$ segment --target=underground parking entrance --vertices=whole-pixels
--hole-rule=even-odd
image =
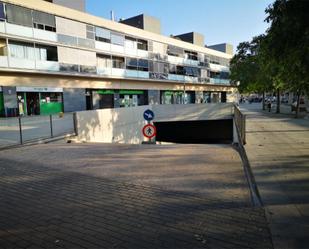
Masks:
[[[185,121],[164,121],[154,122],[157,131],[156,140],[158,142],[180,143],[185,144],[231,144],[233,141],[233,119],[221,119],[219,120],[207,120]]]

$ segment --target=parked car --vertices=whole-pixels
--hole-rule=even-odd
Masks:
[[[304,100],[305,99],[300,99],[299,110],[301,112],[306,112],[307,110]],[[296,101],[292,103],[291,107],[291,111],[294,112],[294,111],[296,112],[297,105],[297,101]]]

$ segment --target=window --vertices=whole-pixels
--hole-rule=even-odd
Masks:
[[[94,40],[95,38],[95,30],[94,26],[90,25],[86,25],[86,35],[87,39],[89,39]]]
[[[134,58],[126,58],[126,68],[132,70],[138,70],[138,60]]]
[[[58,92],[52,93],[43,93],[45,92],[41,93],[41,101],[47,103],[53,102],[54,103],[62,103],[62,93],[56,93]]]
[[[112,66],[112,60],[110,55],[106,55],[100,54],[101,55],[97,55],[97,67],[100,68],[111,68]]]
[[[33,26],[32,21],[32,19],[31,10],[26,8],[21,7],[9,4],[6,4],[7,21],[10,23],[15,24],[31,27]]]
[[[188,51],[184,51],[186,58],[192,60],[198,60],[198,54],[196,52]]]
[[[124,46],[124,42],[125,38],[124,36],[118,33],[111,33],[111,43],[117,45]]]
[[[16,58],[22,59],[35,60],[35,55],[34,44],[21,42],[16,42],[10,41],[9,46],[10,56]]]
[[[169,66],[167,63],[159,62],[150,61],[149,64],[149,71],[151,72],[150,74],[150,78],[157,79],[166,79],[168,78]]]
[[[200,77],[200,72],[199,68],[193,67],[184,67],[184,71],[186,76],[199,77]]]
[[[129,49],[133,49],[133,50],[137,49],[137,40],[134,38],[126,36],[125,39],[124,43],[126,48]]]
[[[182,66],[176,66],[176,71],[178,75],[185,75],[184,67]]]
[[[37,44],[35,48],[35,54],[36,60],[47,61],[58,61],[58,58],[57,47],[41,45]]]
[[[56,28],[55,17],[54,15],[49,14],[38,11],[33,11],[33,27],[35,28],[49,31],[56,32]]]
[[[183,57],[184,51],[183,49],[175,46],[169,45],[168,44],[167,54],[170,55],[179,57]]]
[[[149,64],[148,60],[143,59],[139,59],[138,62],[138,70],[141,71],[149,71]]]
[[[137,41],[137,45],[138,49],[148,51],[148,42],[145,40],[138,39]]]
[[[177,69],[176,65],[172,64],[169,64],[169,73],[172,74],[177,74]]]
[[[122,57],[114,57],[113,55],[112,60],[112,64],[113,68],[125,68],[125,59]]]
[[[4,5],[1,1],[0,3],[0,21],[4,21],[5,20]]]
[[[110,43],[111,41],[111,34],[109,30],[97,27],[95,29],[95,39],[98,41]]]

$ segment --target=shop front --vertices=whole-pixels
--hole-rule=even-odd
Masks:
[[[55,114],[63,112],[63,88],[39,87],[16,87],[17,100],[18,108],[18,112],[20,116],[27,115],[31,116],[32,115],[46,115]]]
[[[148,103],[147,91],[139,90],[119,90],[119,101],[120,107],[132,107],[136,106],[147,105]]]
[[[161,91],[161,104],[182,104],[187,103],[185,104],[195,103],[195,92],[191,91],[186,91],[185,93],[182,91]]]

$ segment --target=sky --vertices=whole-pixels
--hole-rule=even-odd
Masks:
[[[212,45],[226,42],[234,45],[234,52],[239,42],[248,41],[254,36],[264,33],[269,25],[264,21],[265,17],[265,9],[275,0],[86,0],[87,8],[87,12],[94,15],[110,19],[110,11],[113,10],[117,21],[120,18],[128,18],[142,13],[159,18],[161,21],[161,30],[163,35],[175,35],[193,31],[203,34],[205,38],[205,45]]]

